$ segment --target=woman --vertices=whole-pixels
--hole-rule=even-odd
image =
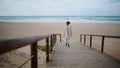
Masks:
[[[66,46],[70,47],[70,38],[72,35],[72,27],[70,26],[70,22],[68,21],[66,21],[66,26],[67,26],[65,30],[64,35],[66,39]]]

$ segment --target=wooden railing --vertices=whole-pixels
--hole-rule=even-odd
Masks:
[[[46,34],[48,35],[44,35],[29,37],[19,38],[4,40],[0,40],[0,56],[2,54],[16,49],[27,46],[30,44],[31,46],[31,57],[28,59],[31,59],[31,68],[38,68],[38,60],[37,56],[38,58],[37,53],[37,45],[38,41],[45,39],[46,39],[46,54],[47,58],[46,56],[46,62],[50,61],[49,60],[49,45],[51,45],[51,52],[53,48],[53,47],[56,42],[57,38],[56,40],[57,37],[55,36],[60,35],[60,42],[61,40],[61,34]],[[21,66],[23,66],[22,64]]]
[[[115,38],[120,39],[120,36],[107,35],[100,35],[88,34],[80,34],[80,42],[82,42],[82,36],[84,36],[84,44],[86,44],[86,36],[89,36],[90,38],[90,47],[92,47],[92,43],[93,39],[92,41],[93,36],[100,37],[102,37],[101,48],[101,52],[105,51],[104,50],[104,42],[105,38]]]

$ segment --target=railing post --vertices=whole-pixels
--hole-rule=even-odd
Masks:
[[[104,48],[104,38],[106,37],[102,36],[102,43],[101,48],[101,52],[103,52]]]
[[[92,47],[92,35],[90,35],[90,47]]]
[[[32,44],[31,47],[31,55],[34,55],[32,59],[31,60],[31,68],[38,68],[38,62],[37,58],[38,60],[37,55],[37,42],[36,42]]]
[[[51,51],[53,50],[53,34],[50,38],[50,39]]]
[[[55,35],[53,35],[53,47],[55,43]]]
[[[46,62],[50,61],[49,60],[49,38],[50,37],[46,38]]]
[[[80,34],[80,42],[82,42],[82,34]]]
[[[57,40],[56,34],[55,35],[55,44]]]
[[[57,37],[56,39],[56,34],[54,34],[54,44],[56,43]]]
[[[53,47],[54,45],[55,44],[57,39],[56,38],[56,34],[53,34]]]
[[[84,44],[86,44],[86,35],[84,35]]]
[[[61,33],[60,35],[60,43],[61,41]]]
[[[54,45],[54,33],[53,35],[53,47]]]

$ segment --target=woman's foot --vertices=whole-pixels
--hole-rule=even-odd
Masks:
[[[69,43],[68,46],[69,47],[70,47]]]
[[[68,45],[66,42],[66,47]]]

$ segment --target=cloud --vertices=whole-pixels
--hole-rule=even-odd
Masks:
[[[79,15],[86,14],[90,13],[88,14],[102,14],[102,13],[104,14],[109,13],[118,14],[120,10],[120,1],[118,0],[0,0],[0,15],[4,13],[4,14],[17,15],[27,15],[31,14],[35,15],[33,14],[38,15],[48,15],[46,14],[51,15],[69,15],[73,14],[74,16],[74,14]],[[8,10],[11,13],[7,13]]]
[[[4,0],[4,4],[9,5],[11,4],[11,0]]]
[[[115,13],[119,13],[120,15],[120,0],[112,0],[108,3],[110,10],[111,8],[111,11]]]

